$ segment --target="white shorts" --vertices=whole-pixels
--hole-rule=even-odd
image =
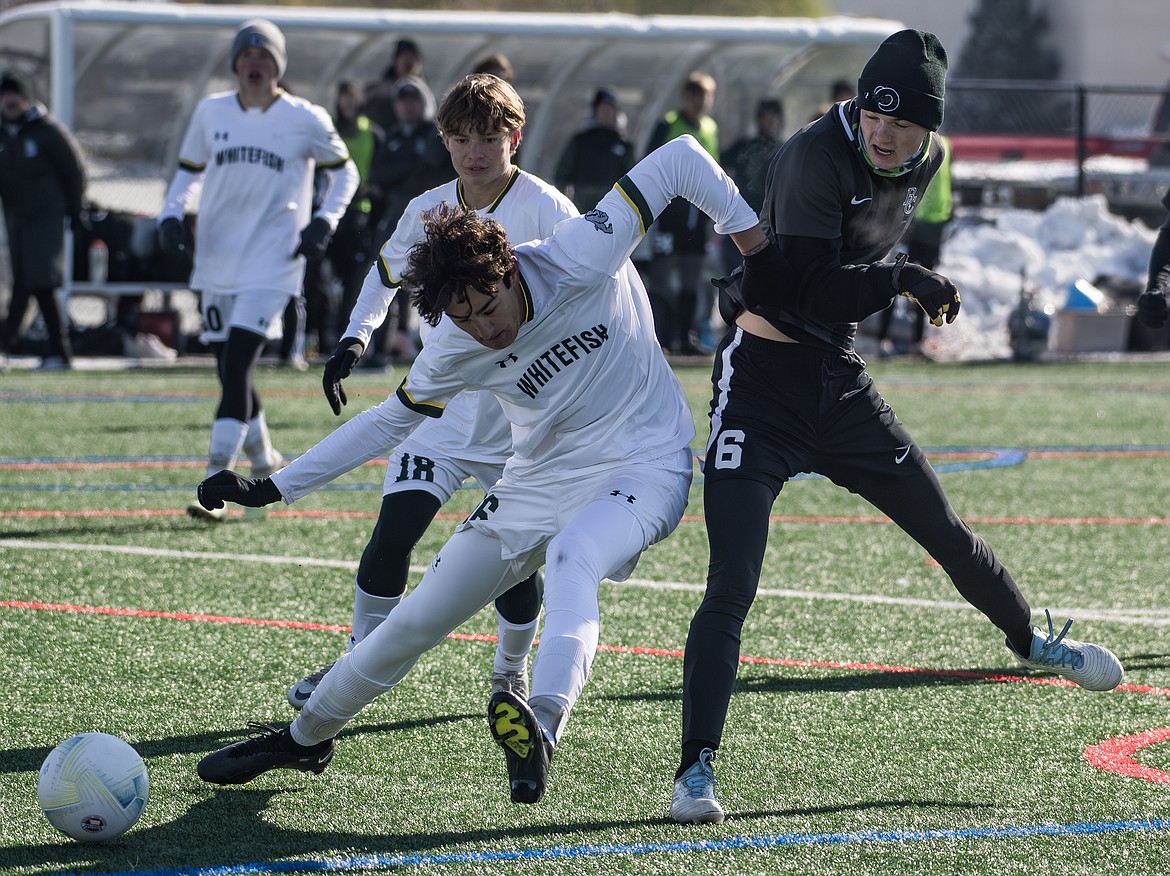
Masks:
[[[203,328],[199,339],[204,343],[221,342],[226,341],[231,328],[242,328],[272,340],[282,337],[284,312],[291,297],[288,293],[271,290],[264,290],[235,295],[228,295],[202,292],[201,297]]]
[[[482,490],[487,491],[499,480],[504,468],[503,463],[490,463],[451,458],[433,454],[420,444],[412,443],[409,439],[397,447],[389,457],[383,488],[383,496],[400,492],[423,491],[433,495],[443,504],[458,491],[469,477],[474,479]]]
[[[478,507],[455,531],[470,527],[500,540],[502,559],[510,561],[517,580],[522,580],[545,563],[544,553],[550,540],[563,530],[590,503],[600,500],[622,504],[640,523],[644,536],[643,550],[668,536],[679,523],[687,505],[693,470],[692,455],[688,447],[652,461],[633,462],[596,475],[571,478],[558,483],[533,486],[504,478],[491,487]],[[633,571],[641,552],[611,576],[615,580],[625,580]]]

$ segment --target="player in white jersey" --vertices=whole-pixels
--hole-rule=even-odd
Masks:
[[[223,471],[202,483],[200,500],[213,509],[227,500],[251,506],[295,500],[397,443],[427,417],[437,417],[463,389],[490,390],[512,426],[514,450],[501,479],[443,547],[418,585],[374,632],[335,665],[290,727],[235,744],[205,757],[198,767],[202,779],[219,784],[240,783],[276,767],[322,772],[332,756],[334,736],[369,702],[399,682],[422,655],[525,573],[546,564],[544,628],[533,668],[531,699],[499,690],[489,704],[489,727],[505,753],[513,802],[535,803],[544,795],[551,756],[588,674],[599,638],[598,582],[628,577],[644,549],[671,533],[685,509],[692,473],[690,442],[696,433],[685,396],[658,346],[646,291],[628,258],[653,220],[677,194],[693,201],[749,258],[767,244],[756,217],[726,175],[692,137],[683,135],[644,158],[588,215],[559,222],[550,238],[510,247],[500,227],[467,210],[446,206],[427,216],[427,239],[412,250],[405,280],[423,317],[432,324],[445,314],[398,391],[382,404],[361,413],[271,478],[258,480]]]
[[[366,278],[343,339],[325,367],[323,381],[326,396],[337,415],[346,398],[341,384],[386,317],[402,278],[410,248],[424,238],[423,212],[445,202],[476,210],[500,223],[511,240],[524,241],[546,237],[558,221],[578,214],[571,201],[552,186],[512,165],[525,117],[523,101],[509,84],[493,75],[471,75],[453,85],[442,98],[437,121],[458,178],[423,194],[411,201]],[[441,419],[427,421],[389,455],[379,517],[358,567],[349,650],[371,632],[400,601],[406,588],[412,551],[442,505],[471,477],[485,490],[497,481],[512,450],[511,431],[497,401],[488,393],[466,392],[452,401]],[[490,684],[493,691],[505,687],[527,696],[527,659],[534,640],[541,600],[538,570],[497,599],[498,637]],[[291,706],[301,708],[333,664],[329,664],[297,681],[288,692]]]
[[[232,43],[229,63],[238,80],[238,90],[208,96],[197,105],[179,151],[179,169],[171,182],[159,221],[159,240],[163,251],[176,252],[185,248],[182,219],[198,203],[199,220],[191,287],[201,293],[204,330],[200,339],[210,344],[216,356],[221,395],[211,430],[208,473],[234,466],[242,450],[249,457],[254,474],[270,474],[284,462],[272,445],[261,400],[253,384],[254,367],[267,340],[281,337],[283,312],[290,298],[300,294],[306,258],[320,258],[358,183],[358,173],[326,110],[283,91],[279,84],[287,63],[282,31],[269,21],[258,19],[242,24]],[[312,213],[314,171],[322,171],[327,184],[318,211]],[[215,521],[223,518],[194,502],[187,510],[192,516]]]

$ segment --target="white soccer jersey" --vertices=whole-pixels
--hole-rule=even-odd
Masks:
[[[717,232],[725,234],[754,227],[758,218],[738,194],[734,184],[690,135],[669,142],[642,161],[588,214],[559,223],[550,238],[515,247],[527,317],[512,345],[502,351],[490,351],[446,319],[437,327],[396,394],[348,422],[272,478],[286,500],[290,502],[398,444],[426,416],[441,416],[450,400],[465,389],[483,389],[495,394],[512,426],[514,454],[505,467],[504,480],[549,485],[638,460],[652,460],[686,447],[696,433],[686,398],[657,344],[647,295],[628,257],[651,223],[676,194],[686,197],[715,219]]]
[[[511,430],[494,398],[478,392],[467,392],[451,402],[440,420],[423,424],[412,436],[413,451],[427,455],[503,465],[512,453]],[[345,336],[358,338],[368,345],[373,332],[384,321],[401,281],[409,249],[424,238],[422,213],[444,202],[467,206],[457,179],[422,194],[411,201],[368,275],[350,317]],[[509,183],[490,205],[476,211],[502,224],[512,244],[547,238],[558,221],[579,214],[572,202],[558,190],[539,178],[515,168]]]
[[[167,203],[159,218],[183,218],[199,195],[199,215],[192,288],[216,294],[235,294],[256,289],[300,293],[305,261],[294,255],[301,231],[311,220],[314,170],[347,167],[348,152],[325,109],[282,91],[268,108],[243,108],[236,91],[210,95],[201,101],[194,112],[179,153],[179,171],[168,192]],[[326,218],[334,228],[356,187],[356,168],[351,181],[347,172],[333,185],[317,215]],[[195,183],[202,176],[201,195]]]

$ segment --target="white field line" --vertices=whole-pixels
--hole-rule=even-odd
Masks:
[[[241,562],[333,568],[356,571],[358,562],[307,557],[189,551],[131,546],[39,541],[0,538],[0,549],[94,552],[192,560]],[[961,600],[937,600],[869,594],[801,590],[760,587],[757,596],[768,597],[915,607],[937,610],[956,610],[975,611],[971,605]],[[1066,607],[1048,607],[1054,616],[1112,622],[1170,626],[1170,610],[1113,609]],[[703,592],[705,584],[632,578],[624,582],[606,582],[613,586]],[[412,566],[410,571],[422,574],[427,566]]]

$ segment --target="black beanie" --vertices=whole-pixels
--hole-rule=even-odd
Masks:
[[[907,29],[894,34],[884,41],[865,65],[858,81],[858,104],[861,109],[901,118],[933,131],[940,127],[943,119],[947,57],[945,50],[936,36],[929,32]]]
[[[30,92],[27,83],[18,74],[13,71],[5,71],[0,78],[0,93],[16,93],[26,100],[30,99]]]

